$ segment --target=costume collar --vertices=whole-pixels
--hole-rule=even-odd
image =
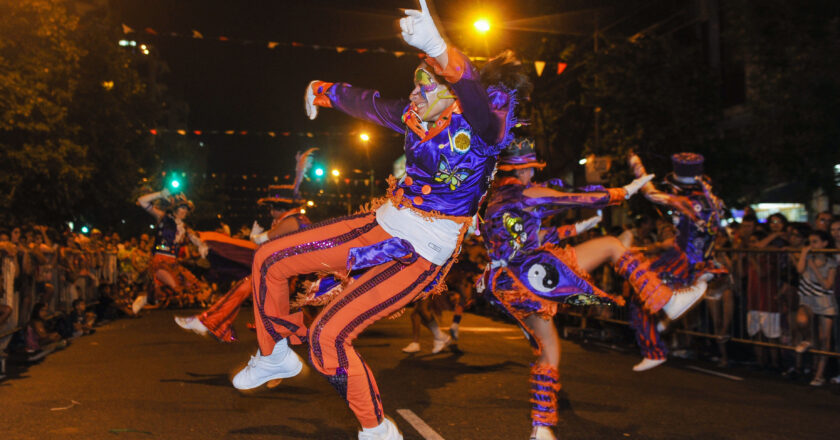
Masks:
[[[447,128],[451,121],[452,113],[459,114],[461,113],[459,102],[457,99],[452,105],[445,109],[433,125],[431,129],[427,131],[423,126],[423,122],[410,105],[409,108],[402,118],[403,122],[414,132],[420,137],[423,143],[433,138]]]

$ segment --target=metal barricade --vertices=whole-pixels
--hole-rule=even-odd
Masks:
[[[798,343],[804,340],[812,340],[808,353],[840,357],[837,340],[839,322],[834,316],[832,336],[829,347],[820,347],[814,327],[817,320],[811,313],[799,310],[802,306],[798,289],[800,276],[796,267],[802,249],[782,248],[757,248],[735,249],[721,249],[716,252],[716,260],[729,270],[729,274],[717,277],[709,285],[704,301],[693,310],[671,325],[676,333],[699,337],[730,340],[734,342],[788,350],[795,350]],[[579,310],[568,310],[562,313],[582,318],[628,325],[629,315],[626,307],[611,307],[607,309]],[[840,249],[823,249],[810,251],[840,263]],[[627,288],[626,284],[613,281],[610,291]],[[593,280],[601,287],[604,278],[596,275]],[[802,325],[802,316],[810,316],[809,323]],[[831,291],[838,292],[837,286],[832,286]]]

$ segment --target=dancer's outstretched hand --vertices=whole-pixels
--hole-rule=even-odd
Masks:
[[[260,234],[264,232],[264,229],[259,225],[260,224],[256,221],[255,220],[251,228],[250,234],[250,238],[251,240],[256,242],[256,237]]]
[[[588,230],[593,228],[599,224],[602,220],[602,216],[596,215],[585,220],[575,223],[575,228],[578,235]]]
[[[309,83],[306,89],[304,99],[305,109],[306,113],[310,120],[314,120],[318,114],[318,106],[314,104],[315,99],[315,95],[313,91],[313,84],[321,82],[316,80]]]
[[[646,184],[652,180],[656,176],[653,174],[648,174],[638,178],[634,180],[629,184],[623,187],[626,190],[628,199],[642,188]]]
[[[446,51],[447,46],[436,27],[425,0],[419,0],[421,11],[410,9],[405,11],[406,16],[399,20],[402,38],[410,45],[424,52],[431,57],[438,57]]]

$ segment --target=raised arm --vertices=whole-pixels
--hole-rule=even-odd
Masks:
[[[453,47],[449,47],[441,36],[425,0],[419,0],[420,10],[405,10],[406,16],[400,19],[401,34],[406,43],[428,54],[426,61],[435,70],[436,74],[445,78],[458,98],[462,114],[477,135],[489,145],[494,145],[501,141],[505,131],[506,108],[498,113],[492,109],[486,89],[481,83],[478,71],[462,53]],[[511,103],[505,103],[502,107],[506,107]]]
[[[137,199],[137,204],[155,217],[157,221],[161,220],[165,213],[154,205],[154,201],[168,197],[170,194],[168,190],[164,188],[164,190],[143,195]]]
[[[659,190],[651,183],[647,183],[641,189],[642,194],[650,201],[656,204],[667,206],[677,210],[693,219],[698,220],[697,213],[694,211],[690,202],[687,198],[667,193]],[[631,152],[628,158],[628,164],[637,178],[647,174],[639,156]]]
[[[571,207],[584,207],[596,209],[619,204],[636,193],[654,177],[653,175],[643,175],[621,188],[607,188],[600,186],[590,186],[575,192],[558,191],[544,186],[534,186],[524,189],[523,194],[526,198],[525,202],[526,206],[553,205]]]
[[[408,99],[385,99],[381,98],[378,91],[369,89],[355,88],[346,83],[332,83],[320,81],[312,81],[307,87],[305,95],[305,108],[310,119],[316,119],[319,107],[334,108],[356,118],[372,122],[401,133],[405,132],[405,125],[401,119],[409,103]]]

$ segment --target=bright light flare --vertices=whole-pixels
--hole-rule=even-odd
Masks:
[[[340,171],[337,169],[333,169],[331,172],[332,175],[336,177],[338,177],[340,175]]]
[[[581,165],[585,165],[588,161],[588,159],[587,158],[584,158],[580,159],[578,163]]]
[[[361,133],[360,136],[359,136],[362,141],[366,142],[370,140],[370,136],[366,133]]]
[[[316,168],[315,171],[315,175],[319,177],[324,175],[324,169],[322,168]]]
[[[310,200],[306,202],[307,206],[312,207],[314,206],[314,201]]]
[[[491,28],[490,21],[485,18],[480,18],[473,23],[474,28],[475,27],[476,31],[482,34],[487,33]]]

